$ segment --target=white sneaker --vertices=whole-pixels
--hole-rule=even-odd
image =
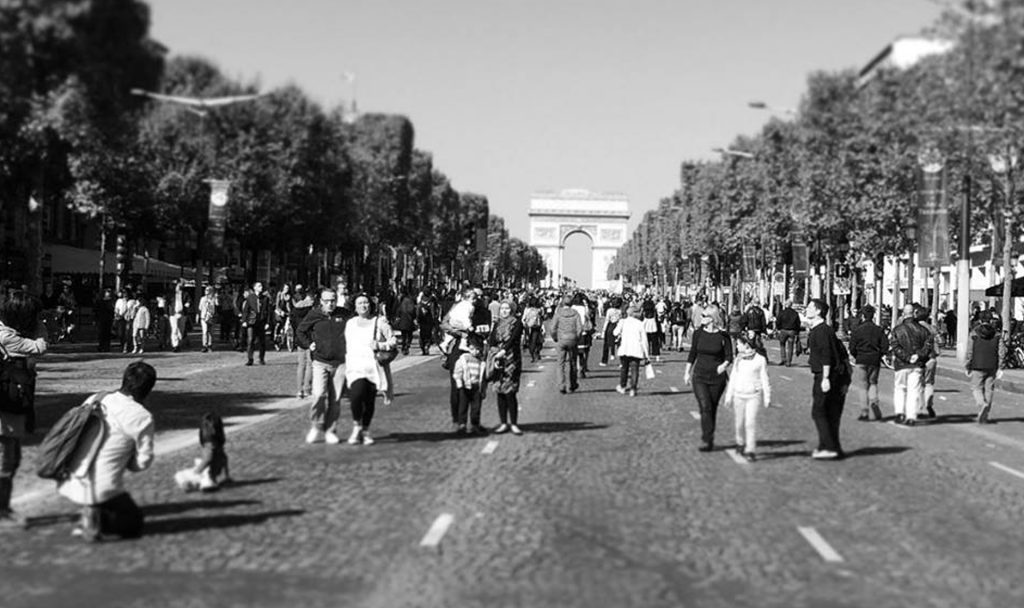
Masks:
[[[626,391],[625,387],[621,386],[616,386],[616,391],[620,394],[626,394],[627,391]]]
[[[321,439],[321,432],[318,428],[314,427],[309,430],[306,436],[305,441],[310,444],[315,443]]]
[[[363,445],[370,445],[374,444],[374,439],[370,435],[368,429],[364,429],[362,432],[362,441]]]
[[[332,445],[336,445],[340,443],[340,439],[336,433],[336,432],[332,430],[328,430],[325,434],[325,443]]]
[[[361,443],[361,439],[362,429],[358,426],[354,426],[351,434],[347,441],[348,445],[357,445]]]

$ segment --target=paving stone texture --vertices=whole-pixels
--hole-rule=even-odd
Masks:
[[[1020,394],[998,393],[994,426],[978,427],[966,377],[940,376],[936,404],[940,419],[909,429],[885,423],[858,423],[851,393],[841,432],[850,458],[836,463],[809,459],[815,440],[809,413],[810,377],[804,356],[794,368],[770,367],[778,407],[760,412],[759,461],[740,465],[723,452],[733,444],[732,412],[720,411],[715,452],[700,454],[696,401],[682,380],[684,356],[673,351],[657,366],[662,372],[633,398],[616,393],[617,367],[600,368],[592,352],[592,372],[576,394],[559,395],[551,344],[541,365],[527,364],[520,395],[522,436],[455,437],[450,430],[447,378],[436,357],[400,357],[395,363],[398,398],[392,407],[378,403],[373,446],[305,444],[306,404],[294,396],[294,353],[269,352],[266,366],[244,367],[244,355],[235,352],[146,354],[161,375],[150,406],[157,420],[159,457],[151,470],[130,478],[130,489],[147,514],[147,534],[140,540],[82,544],[69,536],[76,510],[32,474],[39,435],[64,411],[95,390],[115,388],[128,357],[57,351],[42,360],[39,398],[41,431],[28,441],[18,484],[19,507],[31,517],[30,530],[1,534],[0,605],[13,608],[43,606],[558,606],[1002,607],[1023,605],[1024,481],[990,463],[1024,472],[1024,439]],[[209,494],[186,494],[174,488],[173,473],[197,455],[196,420],[211,409],[229,420],[229,454],[236,483]],[[843,561],[829,564],[796,529],[813,526]],[[455,517],[437,548],[419,544],[438,515]],[[882,373],[882,407],[891,414],[892,373]],[[498,424],[494,395],[484,404],[484,424]],[[492,454],[481,453],[488,440],[499,442]]]

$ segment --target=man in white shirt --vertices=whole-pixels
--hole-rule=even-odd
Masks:
[[[134,538],[141,536],[144,520],[142,511],[125,488],[124,471],[140,472],[149,468],[154,460],[154,424],[152,416],[142,405],[156,383],[156,372],[152,366],[142,361],[137,361],[126,367],[120,390],[101,396],[104,429],[82,438],[73,458],[71,476],[59,484],[58,490],[61,495],[82,506],[81,523],[72,533],[94,543],[106,535]]]

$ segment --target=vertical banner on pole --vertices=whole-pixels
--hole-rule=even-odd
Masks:
[[[681,268],[681,280],[682,284],[688,287],[694,282],[692,260],[690,259],[684,259]]]
[[[756,254],[756,249],[754,245],[749,243],[742,246],[742,280],[746,282],[755,282],[757,279]]]
[[[794,278],[798,280],[806,279],[808,275],[809,266],[808,247],[806,243],[802,241],[794,241],[792,244],[793,270]]]
[[[224,240],[227,216],[228,190],[231,182],[227,180],[212,180],[206,180],[210,185],[211,189],[208,216],[208,228],[207,232],[209,249],[207,261],[213,265],[222,264],[224,257]]]
[[[930,161],[922,163],[919,182],[919,202],[917,215],[918,231],[918,249],[919,265],[926,267],[941,267],[949,264],[949,233],[948,210],[945,203],[945,171],[941,162]]]

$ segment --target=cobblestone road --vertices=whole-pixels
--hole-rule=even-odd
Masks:
[[[31,478],[34,448],[30,440],[18,486],[19,506],[33,518],[29,531],[2,535],[5,559],[0,578],[2,606],[867,606],[1017,606],[1024,601],[1019,575],[1024,568],[1024,435],[1018,395],[998,394],[995,425],[981,428],[969,422],[974,410],[966,382],[950,377],[939,378],[938,421],[910,429],[889,424],[856,422],[856,407],[847,406],[842,438],[851,458],[838,463],[808,459],[814,435],[809,415],[810,376],[806,366],[770,368],[779,408],[761,412],[758,463],[738,463],[724,450],[732,445],[732,412],[721,412],[715,453],[699,454],[695,400],[682,381],[682,356],[673,352],[634,399],[615,393],[615,369],[596,367],[578,394],[558,395],[551,348],[546,359],[523,374],[521,425],[526,435],[455,438],[449,432],[446,377],[436,358],[402,357],[395,363],[399,397],[391,408],[379,405],[373,447],[304,445],[305,407],[294,398],[292,354],[270,353],[267,367],[243,367],[238,353],[151,355],[161,377],[152,405],[160,430],[155,468],[130,480],[132,492],[148,514],[144,539],[85,546],[68,537],[75,509]],[[44,364],[39,402],[45,427],[65,408],[96,389],[115,387],[126,359],[56,353]],[[184,494],[173,488],[172,475],[195,455],[195,419],[213,407],[229,418],[229,455],[237,483],[213,494]],[[883,405],[891,413],[892,375],[882,373]],[[434,524],[445,532],[436,546],[420,545]],[[485,403],[485,424],[498,423],[492,396]]]

